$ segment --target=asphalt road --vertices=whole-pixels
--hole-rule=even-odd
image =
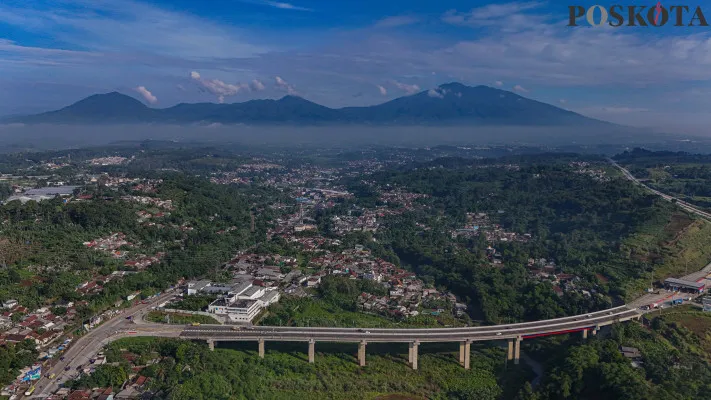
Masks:
[[[541,325],[560,323],[577,321],[582,316],[569,316],[549,320],[497,325],[495,326],[484,326],[453,328],[367,328],[366,330],[372,333],[376,333],[381,332],[385,333],[395,331],[403,333],[407,333],[430,332],[430,333],[460,331],[466,332],[475,331],[501,330],[510,327],[518,327],[516,328],[543,326]],[[364,328],[323,327],[311,327],[255,326],[252,331],[268,329],[270,331],[319,332],[340,332],[357,331]],[[208,324],[209,325],[191,326],[186,329],[186,331],[216,330],[233,331],[233,327],[228,326]],[[624,306],[620,306],[611,309],[588,313],[595,318],[608,315],[610,311],[616,313],[629,310]]]
[[[609,162],[619,169],[627,179],[653,193],[668,201],[676,200],[676,204],[681,208],[685,210],[708,220],[711,220],[711,214],[703,210],[698,208],[691,204],[673,197],[652,188],[644,184],[635,177],[626,169],[618,164],[613,160],[609,158]]]
[[[180,338],[191,339],[237,341],[241,340],[304,341],[312,340],[337,342],[411,342],[416,340],[422,342],[471,341],[495,340],[522,337],[548,333],[589,329],[639,317],[641,313],[637,310],[624,307],[617,308],[579,316],[517,324],[456,328],[419,329],[347,328],[323,328],[260,326],[249,329],[216,325],[189,326],[181,333]]]
[[[127,333],[136,331],[135,335],[168,336],[177,336],[183,327],[168,326],[160,324],[134,324],[125,318],[131,316],[138,320],[152,307],[174,295],[174,292],[169,292],[150,300],[147,304],[138,304],[113,317],[72,343],[70,347],[62,354],[64,361],[58,360],[51,368],[42,371],[43,375],[41,379],[35,383],[35,392],[29,398],[43,399],[56,391],[60,384],[76,376],[77,372],[76,368],[87,363],[108,343],[119,338],[134,335]],[[57,374],[54,379],[47,378],[46,374]],[[69,365],[69,371],[64,370]]]
[[[663,289],[659,289],[658,292],[646,294],[627,304],[631,307],[640,307],[646,305],[661,304],[674,298],[678,299],[684,297],[694,296],[690,294],[679,294],[674,292],[670,292]],[[681,279],[694,282],[703,281],[708,284],[709,282],[708,276],[711,272],[711,263],[709,263],[701,270],[687,275],[680,278]]]

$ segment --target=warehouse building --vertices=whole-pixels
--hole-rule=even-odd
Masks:
[[[705,290],[705,283],[699,282],[690,281],[674,278],[669,278],[664,281],[664,285],[666,289],[671,290],[684,292],[691,293],[703,293]]]

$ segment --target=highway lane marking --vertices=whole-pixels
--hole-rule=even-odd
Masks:
[[[370,334],[365,334],[361,332],[293,332],[287,331],[271,332],[267,331],[233,334],[229,331],[213,330],[189,331],[194,335],[181,335],[181,337],[202,339],[203,333],[220,334],[218,337],[253,340],[262,337],[279,337],[304,338],[315,337],[328,338],[332,337],[368,339],[389,337],[398,338],[405,336],[411,338],[463,338],[477,336],[489,337],[493,331],[477,332],[443,332],[433,333],[423,332],[419,333],[407,332],[382,332]],[[634,309],[627,313],[611,316],[605,320],[593,319],[587,319],[578,323],[555,324],[542,327],[531,327],[515,330],[507,330],[500,336],[514,336],[523,334],[553,333],[560,329],[562,325],[570,329],[583,329],[608,322],[612,323],[624,318],[631,319],[639,315]]]
[[[510,324],[503,324],[491,326],[468,327],[456,328],[362,328],[348,328],[326,327],[315,327],[311,328],[303,327],[266,327],[282,331],[286,329],[296,330],[295,329],[311,330],[315,331],[319,330],[324,331],[337,331],[351,329],[368,329],[374,332],[386,331],[390,329],[396,329],[401,332],[420,332],[424,331],[435,332],[448,332],[453,329],[468,330],[466,329],[489,330],[501,329],[518,328],[541,326],[547,326],[557,322],[575,322],[574,318],[580,318],[587,314],[582,315],[563,317],[539,321],[533,321]],[[631,309],[626,305],[623,305],[609,309],[587,313],[595,318],[602,316],[609,316],[610,311],[616,314],[626,312]],[[205,331],[209,329],[213,329],[218,326],[223,330],[230,330],[233,328],[220,325],[208,325],[202,328],[194,327],[186,329],[184,331]],[[616,313],[615,310],[621,310]],[[255,327],[254,330],[260,330]]]
[[[383,334],[447,334],[481,334],[500,331],[510,333],[533,329],[544,329],[570,325],[575,326],[586,325],[593,322],[613,322],[617,319],[621,318],[634,317],[629,314],[639,314],[635,309],[629,309],[623,312],[588,318],[584,316],[576,316],[582,320],[576,321],[569,321],[551,324],[543,324],[539,326],[524,326],[517,328],[501,329],[501,326],[458,328],[442,328],[447,330],[432,331],[425,328],[418,330],[410,330],[406,331],[395,328],[387,329],[380,328],[371,332],[372,335]],[[249,331],[234,331],[223,329],[193,329],[187,328],[182,333],[196,334],[205,333],[227,333],[231,336],[240,337],[269,333],[294,335],[297,334],[325,334],[332,333],[344,335],[362,335],[365,333],[355,330],[368,328],[331,328],[335,331],[326,332],[320,331],[316,328],[311,329],[305,328],[280,330],[256,329]]]
[[[192,327],[184,329],[184,332],[213,332],[217,331],[236,332],[241,332],[246,334],[250,332],[270,330],[277,332],[302,330],[306,332],[326,332],[330,331],[335,332],[350,331],[366,329],[375,332],[386,332],[390,331],[407,332],[449,332],[458,330],[461,331],[480,331],[495,330],[509,327],[518,329],[529,328],[533,328],[541,326],[550,326],[578,322],[575,318],[579,319],[584,317],[588,314],[566,317],[571,320],[561,321],[561,318],[555,319],[515,324],[469,327],[447,328],[361,328],[315,327],[285,327],[273,326],[256,327],[250,330],[244,331],[232,331],[232,329],[227,327],[216,329],[219,326],[214,326],[199,328]],[[628,313],[635,310],[624,306],[615,308],[591,313],[588,313],[594,316],[585,320],[598,319],[604,317],[611,317]],[[623,311],[615,312],[611,316],[609,312],[622,307],[627,308]],[[536,323],[539,326],[528,326]]]

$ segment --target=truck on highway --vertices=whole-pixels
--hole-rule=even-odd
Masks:
[[[28,389],[24,394],[26,396],[28,396],[33,395],[31,394],[35,391],[35,387],[34,385],[29,388]]]
[[[681,299],[673,299],[671,302],[671,304],[672,306],[677,305],[682,305],[684,300],[680,298]]]

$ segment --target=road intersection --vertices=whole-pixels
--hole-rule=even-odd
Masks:
[[[56,363],[43,373],[50,375],[54,374],[56,378],[50,379],[44,376],[35,384],[35,391],[30,398],[45,398],[58,389],[60,384],[72,378],[76,373],[77,367],[84,365],[92,358],[107,344],[114,340],[124,337],[135,335],[143,335],[177,337],[182,330],[183,326],[171,326],[160,324],[135,324],[125,318],[131,316],[136,320],[142,320],[142,315],[159,303],[173,296],[174,292],[167,292],[144,303],[137,304],[111,319],[103,323],[76,340]]]

